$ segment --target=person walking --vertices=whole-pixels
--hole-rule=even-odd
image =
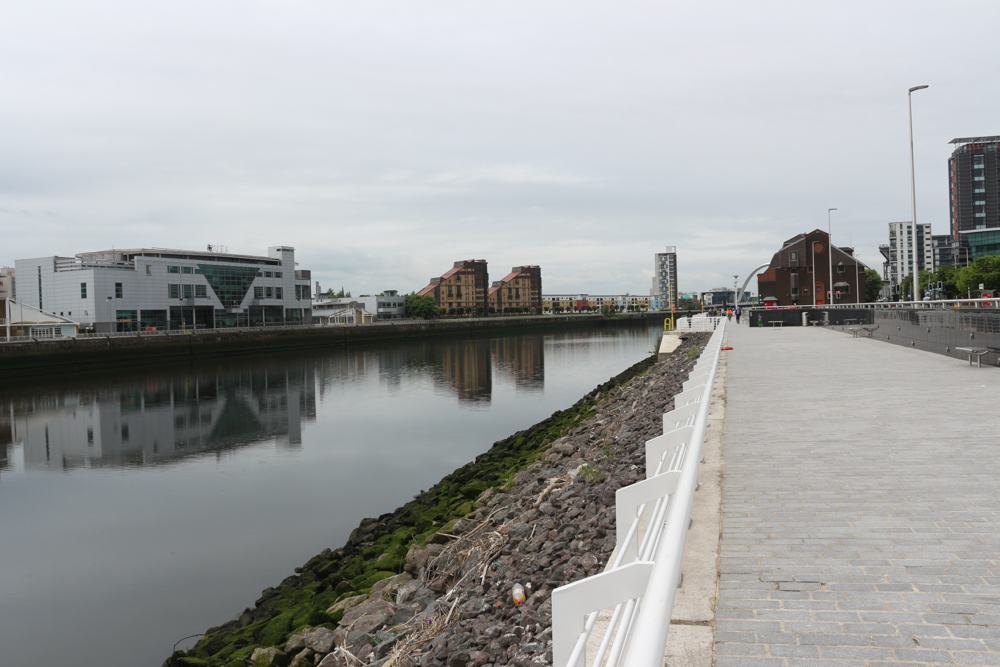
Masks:
[[[741,313],[741,309],[737,306],[736,310],[735,311],[735,316],[737,325],[739,325],[740,321]]]
[[[733,316],[733,309],[729,308],[726,313],[727,317],[727,321],[731,321]]]

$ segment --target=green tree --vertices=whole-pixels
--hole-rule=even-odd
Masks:
[[[865,273],[865,302],[874,302],[878,300],[882,286],[882,277],[878,272],[872,269],[868,268]]]
[[[406,313],[407,317],[415,319],[430,319],[438,317],[442,310],[437,306],[433,298],[429,296],[421,296],[412,292],[404,296]]]
[[[955,281],[956,287],[960,296],[966,296],[971,293],[974,298],[979,290],[979,285],[982,284],[984,289],[996,291],[1000,290],[1000,255],[990,255],[975,260],[970,266],[959,269]]]

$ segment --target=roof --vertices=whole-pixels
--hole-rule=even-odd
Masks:
[[[426,296],[430,294],[437,285],[437,283],[431,283],[417,292],[417,296]]]
[[[977,137],[957,138],[950,141],[949,144],[987,143],[995,143],[1000,142],[1000,136],[983,136],[981,137]]]

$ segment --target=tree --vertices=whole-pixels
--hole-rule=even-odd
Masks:
[[[414,319],[430,319],[438,317],[442,310],[437,306],[433,298],[429,296],[422,296],[412,293],[405,295],[405,307],[407,316]]]
[[[865,279],[864,283],[865,289],[865,302],[873,302],[877,301],[880,295],[882,286],[882,278],[878,272],[867,267],[865,274]]]
[[[960,296],[978,292],[980,283],[984,289],[996,291],[1000,290],[1000,255],[989,255],[975,260],[970,266],[959,269],[955,281],[958,292]]]

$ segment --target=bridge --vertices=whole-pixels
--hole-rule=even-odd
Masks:
[[[682,567],[683,579],[671,611],[663,663],[671,665],[733,667],[861,667],[895,664],[1000,665],[1000,411],[996,407],[1000,378],[997,367],[974,367],[960,359],[823,327],[750,328],[730,322],[723,330],[719,360],[690,527]],[[592,664],[593,655],[609,655],[621,664],[636,665],[649,636],[634,636],[624,651],[599,652],[600,638],[591,637],[585,653],[573,653],[573,664]],[[647,611],[640,597],[637,618]],[[662,664],[657,656],[640,664]]]

